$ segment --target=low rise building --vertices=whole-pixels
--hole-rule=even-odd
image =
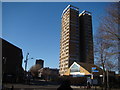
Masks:
[[[101,75],[102,73],[102,69],[97,66],[93,64],[84,63],[78,62],[74,62],[70,67],[66,73],[64,75],[78,76],[87,76],[92,75],[92,74],[96,76],[97,75]]]
[[[47,67],[46,68],[42,68],[39,70],[38,71],[38,77],[45,80],[49,80],[54,79],[59,76],[59,69],[56,69],[55,67],[55,69]]]
[[[78,62],[74,62],[67,71],[64,75],[65,76],[79,77],[83,77],[86,78],[87,81],[85,82],[90,82],[90,84],[102,84],[103,80],[103,70],[99,67],[93,64],[84,63]],[[108,77],[111,82],[111,79],[109,78],[115,77],[115,72],[111,71],[106,71],[105,74],[105,79],[107,80]]]

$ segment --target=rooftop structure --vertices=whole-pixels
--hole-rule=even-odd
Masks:
[[[85,10],[83,11],[79,14],[79,16],[87,14],[87,15],[91,15],[92,13],[88,11]]]
[[[75,11],[79,11],[79,8],[76,7],[71,5],[69,5],[63,10],[62,15],[63,17],[63,15],[67,10],[71,8],[72,9],[77,10]]]

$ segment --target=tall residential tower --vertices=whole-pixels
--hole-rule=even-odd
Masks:
[[[80,62],[89,63],[94,64],[94,60],[93,49],[93,42],[92,27],[92,18],[91,13],[87,11],[83,11],[83,12],[79,14],[79,21],[80,27],[79,25],[80,29],[80,34],[79,32],[80,38],[80,48],[79,46],[80,50]]]
[[[93,54],[93,46],[92,29],[92,24],[91,15],[90,13],[85,11],[83,12],[79,15],[79,10],[78,8],[71,5],[68,5],[64,10],[61,17],[62,19],[61,32],[60,49],[60,65],[59,63],[60,71],[59,70],[60,74],[60,75],[64,75],[64,74],[70,66],[74,61],[78,62],[91,63],[93,64],[94,63]]]

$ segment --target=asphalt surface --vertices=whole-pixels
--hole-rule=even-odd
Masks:
[[[5,89],[4,90],[8,89],[7,90],[9,89],[10,90],[57,90],[57,88],[61,85],[47,85],[43,86],[37,85],[30,85],[16,84],[5,84],[4,87]],[[74,90],[84,90],[86,89],[82,87],[76,86],[72,86],[70,87]],[[93,90],[94,89],[90,89],[89,90]],[[88,90],[88,89],[87,89],[85,90]]]
[[[38,85],[31,85],[17,84],[4,84],[4,89],[2,90],[57,90],[57,88],[61,85],[46,85],[42,86]],[[72,86],[70,87],[74,90],[102,90],[102,89],[98,87],[94,88],[96,87],[89,89],[85,88],[87,87],[81,86],[82,87],[78,86]],[[120,89],[107,89],[110,90],[120,90]]]

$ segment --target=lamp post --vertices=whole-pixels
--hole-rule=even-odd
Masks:
[[[7,57],[3,57],[3,76],[6,71],[6,65]]]
[[[25,64],[25,72],[27,68],[28,57],[29,53],[27,53],[26,58],[25,62],[24,60]]]
[[[107,87],[109,90],[109,71],[107,69]]]
[[[25,71],[27,71],[27,66],[29,53],[27,53],[26,58],[26,60],[24,60],[25,66]],[[32,57],[31,59],[33,59]]]

